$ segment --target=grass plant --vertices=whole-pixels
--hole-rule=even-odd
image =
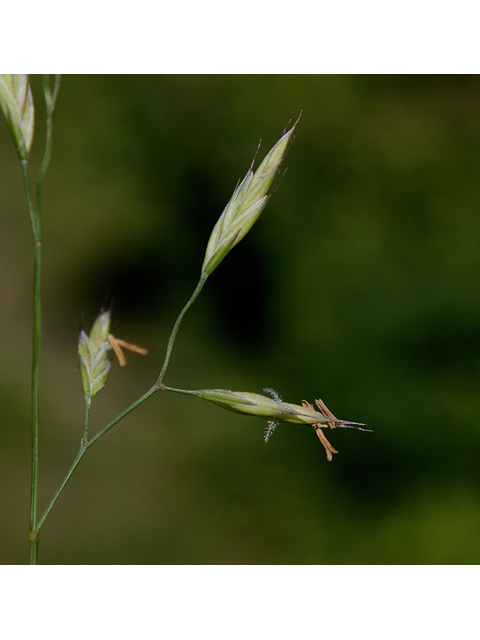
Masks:
[[[163,381],[168,368],[177,334],[184,317],[203,289],[209,277],[252,227],[262,212],[273,193],[272,186],[279,177],[279,169],[293,140],[298,121],[284,131],[281,137],[254,171],[255,156],[245,176],[238,184],[212,232],[208,242],[198,283],[190,298],[178,315],[167,343],[165,357],[155,381],[148,390],[93,435],[89,433],[91,402],[106,385],[114,352],[122,367],[125,363],[122,347],[141,353],[147,353],[143,348],[126,342],[113,335],[111,328],[112,316],[110,309],[101,309],[89,334],[81,329],[78,342],[79,370],[83,392],[84,406],[83,424],[78,451],[69,469],[42,513],[38,515],[37,495],[39,476],[39,373],[41,345],[42,196],[42,185],[52,156],[53,129],[55,110],[60,87],[60,76],[44,75],[43,88],[46,107],[46,136],[44,152],[33,192],[30,172],[30,156],[35,130],[35,108],[28,75],[1,75],[0,80],[0,104],[12,136],[20,163],[33,236],[33,332],[31,394],[31,486],[29,536],[31,565],[38,562],[39,533],[51,510],[83,457],[91,446],[126,416],[158,391],[166,391],[199,397],[226,409],[266,419],[265,441],[269,439],[279,421],[313,426],[326,451],[329,461],[336,452],[324,435],[322,429],[342,427],[361,428],[357,423],[339,420],[330,412],[321,400],[316,401],[317,409],[305,400],[300,404],[285,403],[272,389],[265,389],[266,395],[248,392],[236,392],[225,389],[186,390],[166,386]]]

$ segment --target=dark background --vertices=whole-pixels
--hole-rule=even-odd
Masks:
[[[41,530],[39,560],[43,563],[295,564],[478,563],[480,559],[479,383],[480,379],[480,76],[281,76],[138,76],[63,76],[58,105],[52,163],[44,185],[43,321],[39,515],[77,453],[82,426],[82,399],[76,352],[79,325],[89,328],[102,304],[114,300],[114,334],[150,349],[147,357],[127,353],[128,367],[113,365],[107,386],[93,402],[92,434],[151,386],[159,372],[172,324],[197,282],[209,234],[262,138],[261,159],[279,137],[288,119],[303,111],[283,182],[253,229],[216,269],[180,329],[165,384],[186,388],[223,388],[256,392],[271,386],[289,403],[321,397],[337,417],[368,423],[374,434],[339,429],[328,436],[340,453],[329,464],[312,428],[281,424],[267,445],[262,441],[264,423],[185,396],[158,392],[89,450]],[[0,367],[0,562],[22,563],[28,560],[30,358],[32,238],[17,159],[5,123],[0,123],[0,265],[1,274]],[[38,166],[43,144],[41,81],[33,77],[37,124],[32,163]]]

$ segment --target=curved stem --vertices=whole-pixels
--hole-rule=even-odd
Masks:
[[[192,295],[180,313],[173,328],[167,345],[167,349],[165,359],[160,373],[157,379],[156,384],[157,387],[161,387],[161,383],[166,372],[170,360],[171,354],[176,336],[181,323],[186,312],[196,299],[201,291],[208,277],[208,275],[202,272],[200,279]]]

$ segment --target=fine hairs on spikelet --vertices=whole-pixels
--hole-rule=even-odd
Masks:
[[[274,431],[278,425],[278,421],[268,420],[264,432],[264,441],[267,443]],[[280,403],[282,402],[282,399],[278,393],[274,389],[270,388],[264,388],[263,391],[268,394],[276,401]]]
[[[272,420],[268,420],[266,428],[265,426],[264,435],[264,441],[267,443],[279,423],[275,421]]]

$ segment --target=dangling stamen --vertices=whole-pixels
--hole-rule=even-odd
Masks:
[[[108,334],[108,340],[114,351],[116,355],[120,365],[122,367],[126,365],[126,359],[123,353],[122,347],[145,356],[148,352],[148,350],[142,347],[127,342],[121,339],[118,339],[113,336],[113,334]]]
[[[315,430],[318,437],[325,449],[328,462],[333,459],[332,453],[339,453],[330,443],[323,432],[321,423],[316,423],[311,425]],[[324,403],[320,400],[316,400],[317,407],[319,408],[322,414],[327,418],[331,418],[336,421],[338,420],[335,417],[328,409]],[[313,405],[304,400],[302,402],[303,406],[310,409],[314,409]],[[334,422],[329,422],[327,423],[330,428],[334,428]]]

